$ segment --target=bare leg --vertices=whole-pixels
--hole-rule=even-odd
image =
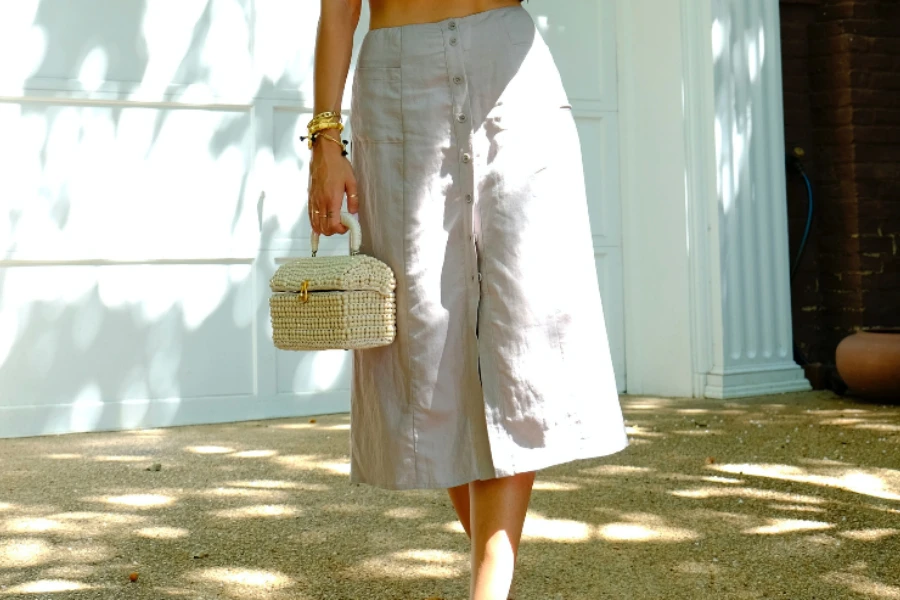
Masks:
[[[471,482],[469,486],[470,496],[470,519],[472,546],[470,600],[506,600],[510,588],[526,513],[535,476],[534,471],[503,478]]]
[[[471,539],[470,512],[470,484],[464,484],[447,490],[459,520],[463,527],[467,536]],[[508,597],[509,600],[514,600],[515,596],[515,578],[513,580]]]
[[[465,484],[451,488],[447,490],[458,517],[468,537],[471,538],[469,499],[469,484]]]

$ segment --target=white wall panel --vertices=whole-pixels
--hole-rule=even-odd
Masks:
[[[344,391],[349,393],[352,356],[350,352],[342,350],[333,350],[320,352],[301,352],[279,353],[277,361],[277,389],[279,394],[295,394],[318,393],[332,391]]]
[[[577,104],[574,112],[582,149],[585,180],[588,198],[590,221],[595,247],[619,247],[621,243],[621,206],[619,197],[618,122],[617,112],[605,112],[593,113],[578,109]]]
[[[249,112],[239,111],[201,110],[178,107],[157,108],[78,103],[57,98],[53,102],[28,100],[0,105],[0,161],[6,174],[0,181],[1,212],[12,228],[0,240],[0,250],[10,257],[39,259],[66,258],[200,257],[234,251],[236,242],[243,239],[243,252],[255,251],[257,219],[243,198],[251,153]]]
[[[566,88],[567,94],[573,103],[585,104],[593,110],[616,111],[618,104],[616,62],[616,8],[614,0],[568,0],[564,2],[545,0],[533,0],[524,5],[532,15],[539,30],[550,47]]]
[[[233,264],[12,264],[0,269],[0,328],[3,332],[0,348],[0,414],[32,408],[31,434],[44,432],[42,407],[69,406],[73,412],[87,406],[91,411],[118,410],[117,405],[176,400],[187,403],[202,398],[255,395],[255,365],[253,347],[255,322],[255,294],[250,261]]]
[[[604,317],[618,390],[622,391],[626,389],[625,332],[622,323],[625,308],[624,303],[622,282],[623,278],[621,249],[616,247],[598,249],[595,253],[595,257],[598,279],[602,298]]]

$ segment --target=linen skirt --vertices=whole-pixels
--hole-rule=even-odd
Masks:
[[[627,445],[603,317],[589,223],[579,140],[569,101],[548,48],[526,9],[516,5],[434,22],[370,30],[364,38],[353,74],[350,118],[351,159],[358,187],[363,252],[385,261],[397,275],[397,337],[390,346],[353,352],[351,387],[351,481],[390,489],[445,488],[614,453]]]

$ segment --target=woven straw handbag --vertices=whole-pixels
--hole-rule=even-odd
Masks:
[[[395,276],[390,267],[378,259],[360,253],[361,235],[360,225],[352,215],[342,211],[341,222],[350,229],[350,256],[317,257],[319,235],[313,231],[311,238],[312,257],[295,259],[280,266],[270,281],[271,294],[269,303],[274,345],[284,350],[364,349],[387,345],[394,340],[396,327]]]

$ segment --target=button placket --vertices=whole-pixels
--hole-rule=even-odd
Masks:
[[[465,250],[465,267],[468,272],[466,278],[470,283],[467,295],[471,329],[475,332],[480,291],[481,274],[478,269],[478,261],[474,227],[474,159],[472,151],[473,132],[470,123],[471,110],[468,93],[467,79],[464,72],[460,37],[463,33],[457,21],[449,21],[446,26],[445,34],[447,65],[451,83],[450,89],[454,119],[454,131],[458,146],[458,178],[455,188],[460,194],[458,198],[465,201],[457,207],[463,211]]]

